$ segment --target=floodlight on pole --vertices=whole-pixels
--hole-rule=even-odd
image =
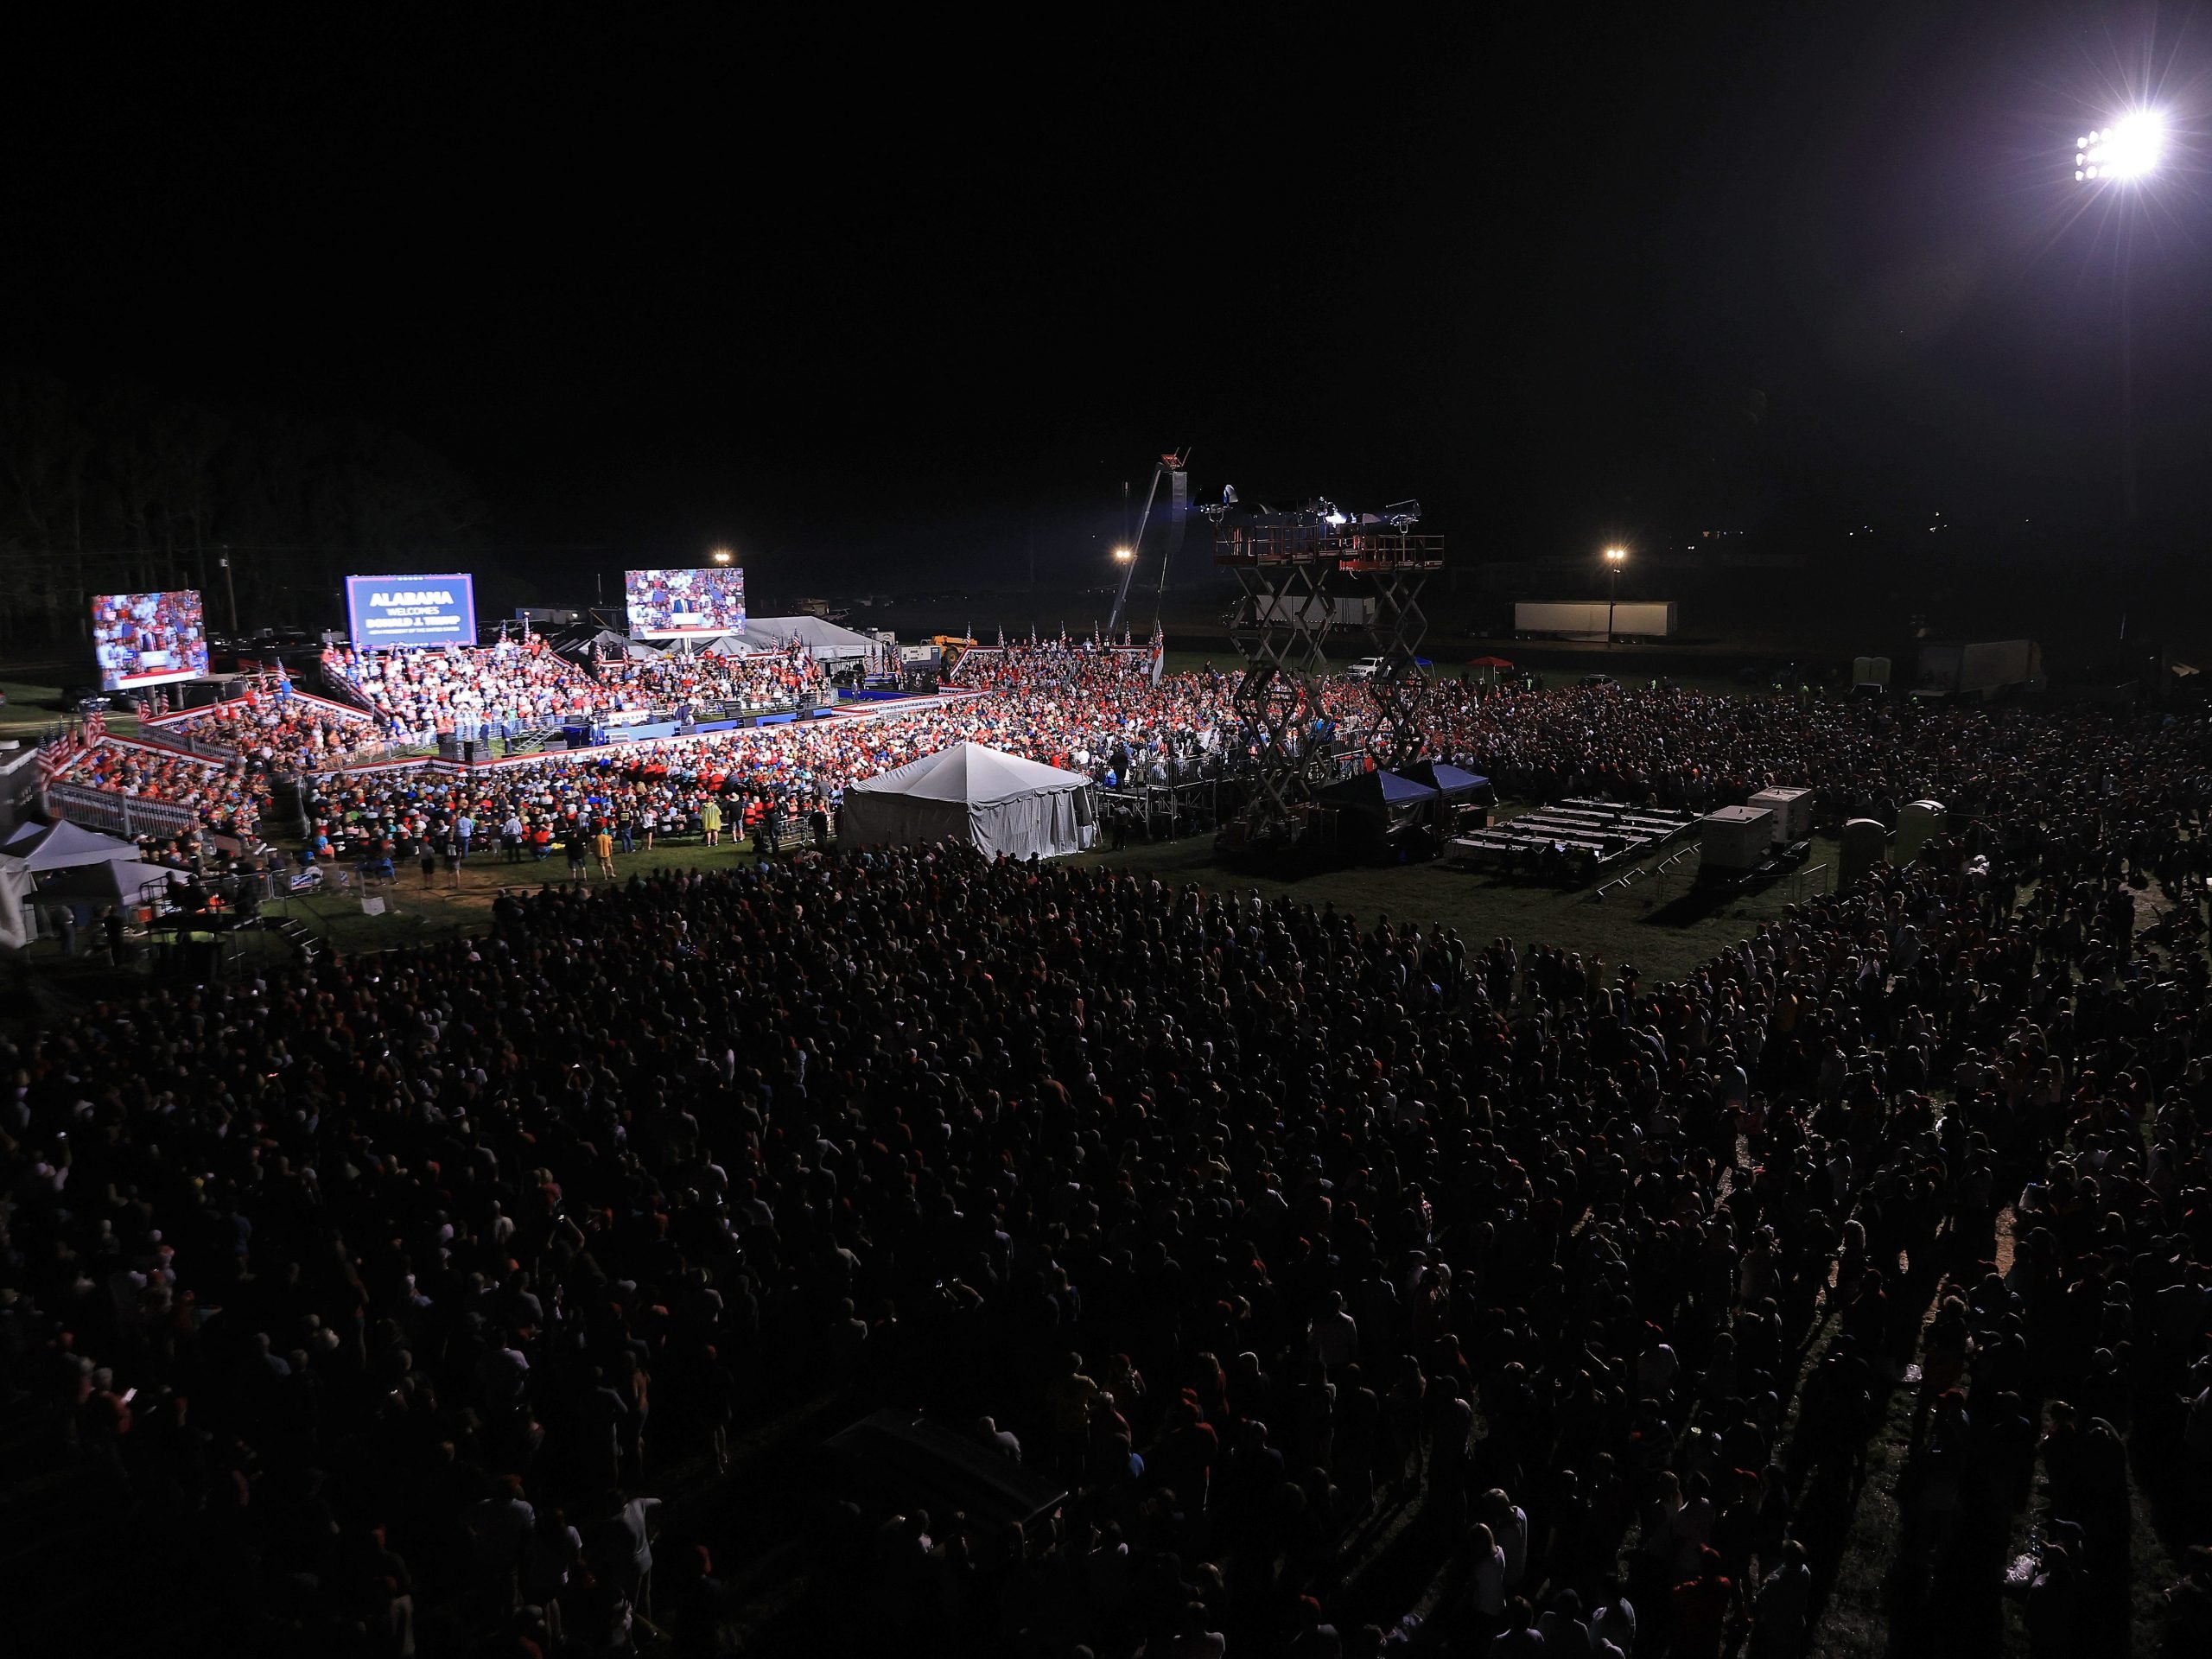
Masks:
[[[711,550],[710,558],[713,563],[717,566],[727,566],[732,563],[734,559],[733,550],[726,546],[719,546]]]
[[[2130,308],[2132,243],[2139,200],[2123,197],[2116,200],[2118,334],[2119,338],[2121,494],[2120,556],[2122,570],[2121,638],[2127,635],[2133,573],[2131,567],[2137,495]],[[2109,124],[2078,135],[2074,155],[2076,183],[2097,187],[2133,185],[2143,189],[2164,163],[2169,134],[2166,117],[2158,110],[2139,107],[2122,112]]]
[[[1118,545],[1113,550],[1112,557],[1118,563],[1128,563],[1134,559],[1134,550],[1127,545]]]
[[[2124,182],[2145,177],[2158,169],[2165,147],[2165,122],[2162,112],[2140,109],[2125,114],[2111,125],[2077,137],[2075,161],[2076,182]]]
[[[1606,644],[1609,650],[1614,644],[1614,621],[1617,605],[1618,580],[1622,568],[1628,556],[1628,550],[1624,546],[1617,544],[1605,547],[1602,556],[1607,566],[1610,579]]]

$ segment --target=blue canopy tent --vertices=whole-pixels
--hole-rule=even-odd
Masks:
[[[1340,844],[1358,855],[1392,861],[1402,856],[1428,856],[1433,854],[1434,842],[1424,830],[1441,798],[1435,787],[1402,775],[1380,769],[1353,775],[1318,791],[1316,799],[1338,810]]]
[[[1422,760],[1406,767],[1404,776],[1435,789],[1447,804],[1488,804],[1493,799],[1489,779],[1443,762]]]

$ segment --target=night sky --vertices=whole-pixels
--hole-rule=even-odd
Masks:
[[[2051,522],[2094,538],[2118,499],[2117,214],[2071,181],[2073,136],[2145,84],[2201,131],[2209,20],[2193,8],[1780,4],[1275,13],[1232,25],[1160,12],[1033,12],[1020,25],[948,24],[944,14],[511,13],[273,14],[250,25],[176,15],[8,38],[0,361],[226,404],[258,403],[410,432],[475,479],[493,509],[485,556],[566,569],[686,561],[723,539],[766,577],[841,555],[858,571],[1001,574],[1035,533],[1046,573],[1083,572],[1160,448],[1191,444],[1197,492],[1376,503],[1418,493],[1465,554],[1515,556],[1719,524],[1788,547],[1859,519]],[[2202,385],[2212,360],[2212,225],[2201,166],[2185,156],[2139,209],[2133,302],[2145,524],[2171,540],[2212,512]]]

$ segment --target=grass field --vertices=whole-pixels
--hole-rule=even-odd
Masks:
[[[59,704],[62,689],[58,685],[0,680],[0,694],[5,694],[5,704],[0,704],[0,739],[25,738],[35,735],[64,717]],[[136,715],[120,710],[108,715],[107,728],[119,735],[132,735],[137,728]]]

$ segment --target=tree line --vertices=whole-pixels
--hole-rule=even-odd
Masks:
[[[341,577],[362,570],[446,568],[476,544],[486,516],[477,490],[459,470],[413,439],[365,423],[307,419],[276,410],[224,410],[130,386],[91,391],[36,372],[0,371],[0,651],[19,658],[46,645],[61,653],[87,639],[92,594],[194,588],[202,592],[210,629],[328,626],[342,615]]]

